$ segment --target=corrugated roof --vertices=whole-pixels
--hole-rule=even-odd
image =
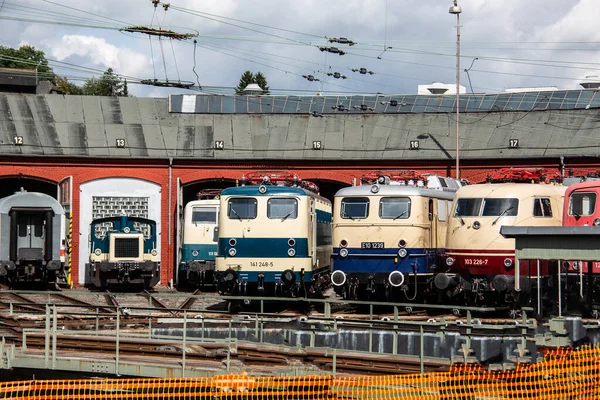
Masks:
[[[0,154],[20,156],[48,156],[114,158],[169,158],[225,160],[270,160],[293,159],[318,160],[430,160],[453,159],[455,154],[455,126],[453,113],[344,113],[314,117],[306,113],[278,114],[196,114],[170,113],[168,98],[104,97],[79,96],[0,94]],[[503,158],[520,159],[531,157],[585,156],[598,157],[600,153],[600,117],[598,108],[581,109],[508,112],[461,113],[461,159]],[[224,96],[206,96],[206,102],[216,101]],[[510,139],[519,141],[518,148],[509,148]],[[418,149],[411,151],[411,144],[418,140]],[[330,100],[322,98],[324,106]],[[595,91],[572,91],[590,93]]]

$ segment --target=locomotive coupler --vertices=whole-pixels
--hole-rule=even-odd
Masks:
[[[366,290],[369,295],[372,295],[376,293],[376,287],[375,278],[373,275],[369,275],[368,280],[367,287],[366,285]]]
[[[258,283],[257,281],[258,286],[257,289],[259,292],[263,292],[264,290],[264,275],[263,273],[259,273],[258,276]]]

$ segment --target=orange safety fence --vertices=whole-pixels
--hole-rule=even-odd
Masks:
[[[600,398],[600,348],[588,347],[576,350],[553,350],[546,353],[542,362],[531,364],[518,364],[514,370],[492,371],[481,365],[454,364],[448,372],[435,372],[423,374],[376,376],[335,376],[257,377],[245,375],[226,375],[209,378],[127,379],[22,381],[0,383],[0,398],[25,400],[110,399],[242,399],[246,400],[261,399],[440,399],[595,399]]]

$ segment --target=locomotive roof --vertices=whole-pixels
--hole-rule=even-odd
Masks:
[[[582,190],[594,188],[600,188],[600,181],[598,180],[590,180],[588,181],[580,182],[572,184],[573,185],[568,186],[567,191],[567,195],[569,195],[574,191],[578,190]]]
[[[562,185],[553,184],[531,183],[493,183],[489,184],[485,183],[483,184],[478,184],[465,186],[459,189],[456,194],[456,198],[465,197],[514,197],[519,198],[539,195],[564,196],[567,187]]]
[[[51,208],[57,216],[64,214],[64,209],[57,200],[50,196],[42,193],[22,191],[24,192],[17,192],[14,194],[0,199],[0,214],[8,214],[13,207],[34,208],[36,207]]]
[[[330,201],[323,197],[313,192],[302,188],[290,186],[266,185],[267,191],[264,193],[260,193],[259,190],[260,185],[249,185],[245,186],[233,187],[222,190],[221,196],[266,196],[281,195],[304,196],[315,197],[330,204]]]
[[[394,195],[417,196],[422,196],[452,200],[455,196],[456,191],[445,191],[438,189],[430,189],[422,187],[395,185],[362,185],[344,188],[339,190],[335,195],[335,197],[355,196],[383,196]],[[379,186],[379,192],[373,194],[371,191],[372,186]]]
[[[201,200],[193,200],[187,203],[186,206],[216,206],[220,204],[220,200],[218,199],[205,199]]]

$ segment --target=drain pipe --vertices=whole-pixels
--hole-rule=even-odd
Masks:
[[[169,168],[168,187],[168,240],[169,250],[168,252],[171,260],[173,256],[172,251],[172,246],[171,244],[172,240],[171,236],[172,226],[172,174],[173,158],[169,156],[169,163],[168,170]],[[173,289],[173,279],[170,279],[169,283],[169,287]],[[176,264],[173,268],[179,268]]]
[[[171,227],[172,221],[171,223],[172,215],[172,172],[173,158],[169,156],[169,163],[168,192],[168,243],[171,248]]]

